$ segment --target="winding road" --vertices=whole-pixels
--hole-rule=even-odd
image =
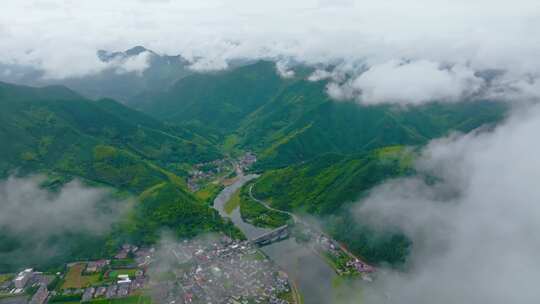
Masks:
[[[296,215],[290,212],[278,209],[272,207],[267,203],[259,199],[255,198],[252,192],[253,188],[256,183],[252,183],[249,188],[249,195],[251,199],[261,204],[270,210],[291,216],[291,217],[295,223],[299,223],[307,226],[316,231],[330,240],[335,244],[337,244],[341,250],[347,254],[350,258],[358,260],[367,265],[369,265],[364,260],[355,255],[351,252],[342,244],[334,239],[330,236],[324,232],[310,225],[306,222],[302,220]]]

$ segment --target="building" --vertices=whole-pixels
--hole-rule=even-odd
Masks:
[[[49,295],[49,293],[46,287],[47,286],[41,285],[30,301],[29,304],[44,304],[46,301]]]
[[[118,287],[117,285],[111,285],[107,288],[105,296],[108,299],[115,297],[117,293]]]
[[[90,273],[94,273],[99,271],[104,267],[109,264],[109,261],[107,260],[99,260],[97,261],[92,261],[87,263],[86,272]]]
[[[89,301],[93,298],[95,290],[95,288],[94,287],[90,287],[86,289],[82,296],[82,301],[85,302]]]
[[[104,296],[107,291],[107,288],[103,286],[99,287],[98,287],[94,295],[94,297],[99,297]]]
[[[29,268],[19,273],[15,279],[14,280],[15,288],[18,289],[23,289],[26,285],[28,281],[29,281],[33,274],[33,269]]]
[[[117,284],[120,286],[129,286],[131,285],[131,281],[128,275],[118,275],[118,280]]]

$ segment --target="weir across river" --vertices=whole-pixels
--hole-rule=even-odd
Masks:
[[[289,237],[289,225],[284,225],[273,230],[265,233],[256,237],[251,239],[250,242],[254,244],[262,247],[263,246],[268,245],[274,242],[280,241]]]

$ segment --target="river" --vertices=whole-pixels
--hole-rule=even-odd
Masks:
[[[278,266],[288,273],[291,280],[293,280],[303,296],[305,304],[324,304],[331,303],[333,298],[333,294],[332,282],[337,275],[331,267],[312,251],[303,245],[297,243],[293,237],[289,239],[266,246],[261,248]],[[229,218],[249,239],[268,231],[268,229],[256,227],[242,220],[238,206],[231,214],[227,214],[224,210],[224,205],[236,191],[249,181],[257,177],[257,175],[241,175],[235,183],[227,187],[218,195],[214,201],[214,207],[224,217]]]

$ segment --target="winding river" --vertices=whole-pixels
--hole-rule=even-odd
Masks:
[[[285,271],[295,283],[303,296],[305,304],[324,304],[331,303],[333,296],[333,290],[332,285],[333,279],[337,276],[333,269],[328,265],[317,255],[313,251],[298,243],[292,238],[266,246],[261,248],[273,261]],[[224,205],[239,188],[249,181],[258,177],[257,175],[241,175],[235,183],[227,187],[218,195],[214,201],[214,207],[223,217],[230,218],[235,225],[250,239],[270,230],[256,227],[242,220],[238,206],[231,214],[227,214],[224,210]]]

